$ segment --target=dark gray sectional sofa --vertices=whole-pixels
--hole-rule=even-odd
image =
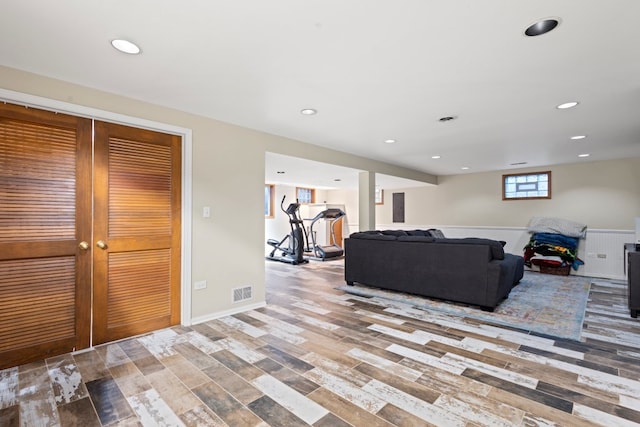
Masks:
[[[492,311],[510,292],[524,275],[524,259],[520,256],[505,253],[501,242],[487,239],[471,238],[458,239],[452,238],[434,238],[429,230],[387,230],[352,233],[349,238],[345,239],[345,281],[350,285],[356,283],[440,299],[480,306],[484,311]]]

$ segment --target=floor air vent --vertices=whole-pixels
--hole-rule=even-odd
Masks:
[[[233,289],[233,301],[234,303],[246,300],[248,300],[252,299],[252,286],[247,286],[245,287],[237,288]]]

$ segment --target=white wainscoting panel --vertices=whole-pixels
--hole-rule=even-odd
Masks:
[[[626,279],[624,268],[624,244],[632,242],[635,235],[635,231],[601,230],[588,230],[584,246],[584,252],[581,257],[585,263],[585,267],[586,275],[597,277],[604,277],[620,279]]]

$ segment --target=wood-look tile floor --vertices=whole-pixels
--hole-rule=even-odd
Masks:
[[[0,426],[9,426],[277,426],[549,426],[623,426],[640,425],[640,321],[628,317],[625,283],[599,280],[592,286],[581,342],[554,340],[469,320],[397,306],[388,308],[334,289],[344,281],[341,261],[296,266],[267,262],[267,307],[189,327],[177,327],[71,354],[0,371]]]

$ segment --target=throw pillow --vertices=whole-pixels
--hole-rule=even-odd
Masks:
[[[433,229],[428,229],[427,232],[430,233],[431,236],[435,238],[445,238],[445,237],[442,231],[438,229],[435,229],[431,228]]]

